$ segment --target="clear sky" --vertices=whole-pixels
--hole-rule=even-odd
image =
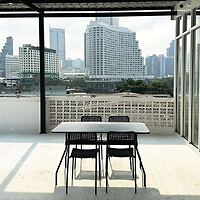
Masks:
[[[139,42],[139,46],[142,51],[142,54],[145,58],[147,55],[158,54],[166,54],[166,48],[168,48],[170,43],[175,37],[175,21],[170,19],[170,17],[120,17],[119,22],[120,26],[128,28],[136,32],[136,38]],[[49,26],[56,28],[65,28],[66,48],[66,58],[84,58],[84,33],[89,22],[95,18],[45,18],[45,46],[49,48]],[[38,19],[31,19],[15,18],[11,19],[0,19],[0,52],[5,42],[7,36],[12,36],[14,40],[14,54],[18,55],[19,46],[21,46],[24,44],[31,44],[37,46],[39,45],[38,28]]]

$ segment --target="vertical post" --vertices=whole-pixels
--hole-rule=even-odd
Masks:
[[[192,143],[193,141],[193,136],[194,124],[193,113],[194,103],[193,99],[194,91],[194,80],[195,62],[195,51],[196,53],[195,46],[195,32],[193,29],[190,33],[191,37],[190,44],[190,65],[189,82],[189,111],[188,130],[188,139],[189,143]],[[191,12],[191,27],[195,26],[196,24],[196,11],[194,8]]]
[[[185,81],[186,65],[186,45],[187,39],[185,34],[182,38],[182,67],[181,84],[181,131],[180,135],[184,137],[185,135]],[[187,17],[185,13],[183,16],[183,32],[185,32],[187,28]]]
[[[40,12],[39,15],[39,37],[40,55],[40,133],[46,133],[46,117],[45,100],[45,69],[44,48],[44,17],[43,12]]]
[[[179,110],[178,107],[179,109],[178,100],[179,96],[178,95],[178,66],[179,50],[179,40],[176,39],[175,42],[175,52],[174,69],[174,92],[175,104],[174,108],[175,108],[174,110],[175,114],[174,112],[175,131],[179,132],[178,131],[178,114]],[[176,38],[180,33],[180,20],[178,17],[176,20]]]

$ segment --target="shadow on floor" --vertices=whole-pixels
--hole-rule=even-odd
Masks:
[[[0,142],[3,143],[18,143],[20,137],[20,142],[23,143],[60,143],[64,145],[64,137],[65,137],[63,133],[52,133],[44,134],[29,132],[24,133],[14,132],[1,132],[0,135]],[[185,143],[183,139],[176,133],[170,134],[164,133],[166,134],[157,134],[151,133],[147,135],[142,135],[142,134],[138,136],[139,144],[158,145],[185,145]]]
[[[152,188],[138,188],[138,191],[136,195],[134,192],[134,188],[128,188],[110,187],[107,194],[106,195],[105,189],[104,187],[100,188],[98,188],[98,192],[97,195],[94,195],[94,188],[92,187],[69,187],[69,194],[65,195],[65,186],[55,188],[54,193],[29,193],[7,192],[3,192],[1,195],[1,200],[60,200],[64,199],[71,200],[96,200],[100,199],[111,200],[162,200],[199,200],[200,196],[190,195],[161,195],[158,189]]]

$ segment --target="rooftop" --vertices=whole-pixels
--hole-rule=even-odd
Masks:
[[[141,173],[139,167],[137,172],[138,178],[138,193],[134,194],[134,183],[130,177],[130,172],[128,171],[129,159],[111,159],[113,170],[109,172],[110,175],[108,195],[105,191],[105,179],[102,180],[101,187],[98,184],[98,192],[97,196],[94,195],[93,165],[93,161],[89,160],[83,163],[81,174],[79,168],[79,161],[78,164],[76,177],[72,188],[70,180],[69,194],[66,197],[64,182],[64,165],[59,172],[58,186],[54,188],[54,174],[61,155],[64,148],[64,136],[61,134],[44,134],[40,135],[36,133],[15,133],[1,132],[0,139],[0,163],[2,163],[0,167],[0,192],[1,200],[9,200],[13,199],[17,200],[54,199],[74,199],[79,200],[102,199],[119,200],[123,199],[152,200],[195,200],[200,199],[200,183],[199,185],[200,175],[199,171],[200,163],[200,155],[194,147],[186,142],[176,133],[143,135],[139,137],[139,149],[147,175],[147,189],[141,187]]]

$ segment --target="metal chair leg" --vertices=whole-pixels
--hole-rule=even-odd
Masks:
[[[66,194],[68,194],[68,181],[69,167],[69,152],[70,146],[68,146],[67,160],[67,168],[66,181]]]
[[[137,180],[136,167],[136,156],[135,157],[135,166],[134,171],[135,171],[134,175],[135,183],[135,193],[137,193]],[[135,155],[136,155],[136,147],[135,149],[134,147]]]
[[[101,180],[101,157],[100,159],[101,155],[100,156],[101,152],[101,151],[98,152],[99,156],[98,154],[99,162],[99,180]]]
[[[132,159],[132,174],[134,180],[134,157],[130,158]]]
[[[130,169],[132,169],[132,157],[129,157],[130,163]],[[131,145],[129,145],[129,150],[131,147]]]
[[[102,166],[101,164],[102,168],[102,172],[103,178],[105,176],[104,172],[104,168],[103,165],[104,167],[103,156],[103,145],[101,145],[101,162]]]
[[[95,195],[97,195],[97,156],[96,154],[95,161]]]
[[[105,172],[106,180],[106,194],[108,191],[108,159],[107,150],[107,146],[106,149],[106,174]]]
[[[72,187],[73,185],[73,181],[74,169],[74,158],[72,158]]]
[[[76,169],[76,159],[75,157],[74,169]],[[77,149],[77,145],[76,143],[76,147]]]

